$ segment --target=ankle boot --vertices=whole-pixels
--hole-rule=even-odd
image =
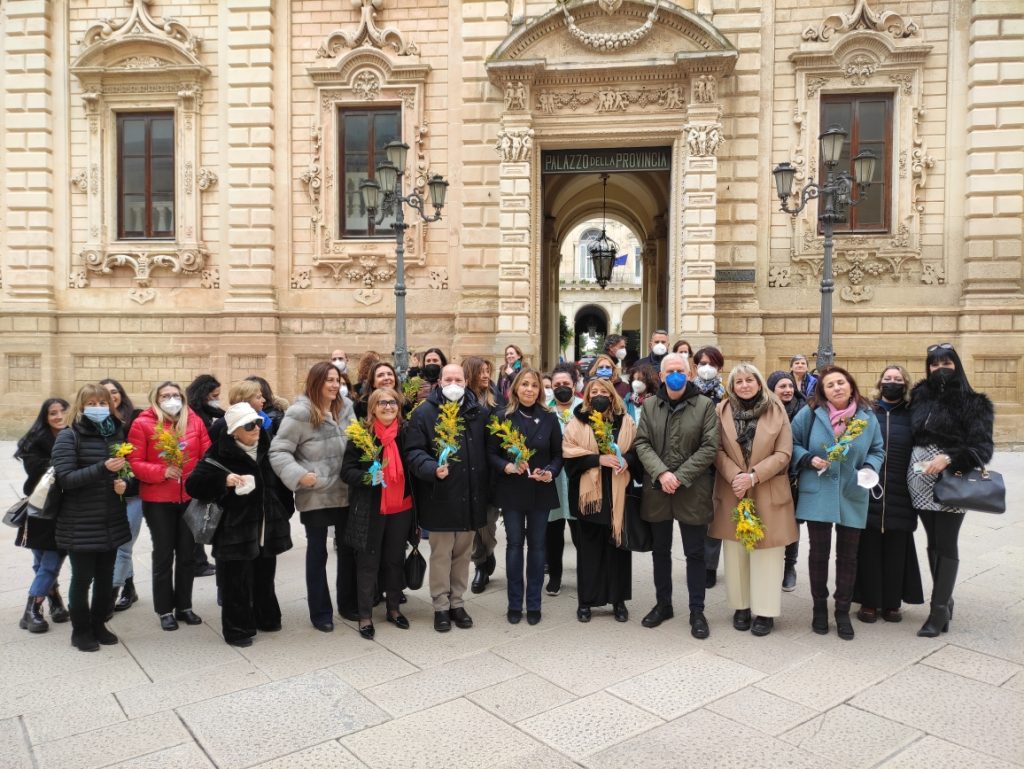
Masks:
[[[55,583],[48,596],[48,600],[51,620],[55,623],[64,623],[70,620],[70,615],[59,591],[59,585]]]
[[[41,633],[45,632],[49,629],[49,625],[43,616],[42,607],[42,599],[37,599],[29,595],[24,613],[19,622],[19,627],[27,630],[32,633]]]
[[[122,611],[126,610],[139,600],[138,593],[134,587],[133,578],[127,578],[121,591],[120,598],[116,602],[114,607],[115,611]]]
[[[837,627],[837,634],[840,639],[845,640],[851,640],[855,637],[855,632],[851,621],[848,609],[844,610],[836,609],[834,615]]]
[[[812,630],[817,634],[824,635],[828,633],[828,619],[827,602],[815,602],[813,607],[812,622]]]
[[[936,573],[930,605],[930,613],[928,619],[917,633],[919,637],[937,638],[941,632],[947,632],[951,615],[950,607],[952,594],[956,579],[958,568],[958,560],[937,555],[936,562]]]

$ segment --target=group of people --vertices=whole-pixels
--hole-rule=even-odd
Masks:
[[[725,374],[725,358],[715,346],[696,350],[656,330],[647,355],[623,372],[626,339],[612,335],[585,372],[570,362],[545,373],[529,366],[520,348],[509,344],[497,372],[481,356],[450,363],[441,348],[428,349],[405,378],[377,352],[363,352],[353,379],[344,349],[309,369],[302,394],[288,405],[257,375],[231,385],[224,405],[219,381],[205,373],[185,389],[170,381],[151,388],[148,408],[136,411],[120,383],[112,380],[82,386],[71,403],[49,398],[16,451],[27,471],[26,495],[52,466],[63,495],[55,521],[28,517],[16,542],[33,550],[33,576],[21,627],[45,632],[44,601],[54,622],[72,620],[71,644],[86,652],[118,641],[105,622],[138,600],[131,573],[131,548],[145,519],[152,538],[152,605],[164,630],[202,623],[191,604],[198,549],[185,513],[191,501],[218,504],[222,514],[212,541],[224,640],[249,647],[258,633],[281,630],[281,612],[275,592],[276,557],[292,547],[290,519],[297,509],[306,535],[305,575],[309,621],[320,632],[333,632],[335,612],[374,639],[373,609],[383,602],[385,622],[405,630],[406,553],[429,538],[428,583],[436,632],[473,627],[463,596],[485,591],[495,571],[496,523],[504,519],[507,622],[541,623],[543,597],[561,593],[566,521],[576,550],[577,619],[586,624],[602,606],[619,622],[629,621],[633,553],[651,551],[656,603],[641,622],[651,629],[674,617],[671,550],[677,523],[685,557],[689,625],[694,638],[708,638],[705,592],[715,586],[721,553],[734,629],[767,636],[781,612],[781,592],[795,589],[800,523],[807,523],[812,629],[829,632],[829,568],[835,536],[834,621],[839,638],[852,639],[851,604],[858,601],[861,622],[900,621],[902,604],[925,602],[912,533],[923,522],[933,585],[929,617],[918,634],[932,637],[949,629],[958,561],[957,538],[964,511],[938,505],[931,490],[942,472],[968,469],[992,458],[993,407],[987,396],[973,390],[953,345],[933,344],[925,354],[925,378],[915,385],[902,366],[886,366],[868,399],[847,370],[833,365],[811,374],[804,356],[766,377],[751,363],[741,362]],[[65,608],[56,582],[66,554],[72,562],[69,607]],[[330,580],[326,569],[332,528],[338,569]]]

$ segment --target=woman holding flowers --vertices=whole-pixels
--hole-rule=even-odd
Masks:
[[[715,464],[714,517],[708,535],[723,541],[728,604],[734,609],[733,627],[741,632],[749,630],[756,636],[768,636],[781,612],[781,589],[785,560],[785,547],[798,538],[788,474],[792,450],[792,435],[785,407],[767,387],[760,371],[750,363],[739,363],[729,374],[726,385],[726,398],[717,406],[720,442]]]
[[[501,500],[506,533],[506,561],[508,606],[507,619],[512,625],[521,621],[524,598],[524,543],[526,548],[525,569],[525,598],[528,624],[534,625],[540,622],[545,559],[545,545],[549,511],[558,505],[558,493],[553,481],[562,469],[562,431],[558,418],[543,401],[542,375],[534,369],[523,369],[513,379],[507,409],[491,418],[488,452],[491,468],[496,475],[495,498]]]
[[[111,597],[114,566],[119,546],[131,540],[123,495],[127,492],[126,461],[118,450],[124,439],[123,426],[106,389],[97,383],[82,386],[64,417],[68,428],[57,435],[52,451],[52,465],[63,492],[62,502],[56,521],[56,543],[58,548],[68,551],[71,564],[69,607],[72,625],[71,644],[81,651],[97,651],[100,644],[111,645],[118,643],[118,638],[105,627]]]
[[[823,635],[828,633],[828,571],[833,526],[836,533],[836,582],[834,594],[837,634],[841,639],[850,640],[855,636],[849,613],[856,576],[858,542],[867,520],[869,490],[877,484],[884,457],[884,446],[878,421],[867,402],[860,395],[856,383],[846,370],[836,366],[826,366],[805,409],[800,411],[792,423],[793,445],[792,468],[799,473],[799,497],[797,505],[797,518],[807,522],[810,545],[808,560],[813,607],[812,630]]]
[[[642,468],[633,446],[636,427],[610,379],[591,379],[584,388],[583,399],[565,428],[562,447],[568,481],[568,495],[571,515],[578,521],[577,551],[578,617],[579,622],[590,622],[592,608],[612,604],[615,620],[624,623],[629,619],[625,602],[631,598],[631,552],[617,546],[621,539],[627,496],[631,493],[633,477],[642,477]]]
[[[178,619],[190,625],[201,624],[201,618],[192,611],[192,590],[194,578],[194,538],[182,516],[191,498],[184,488],[185,481],[211,444],[206,425],[186,404],[179,384],[168,381],[155,386],[149,394],[149,407],[136,418],[129,432],[129,443],[134,447],[127,460],[138,480],[144,516],[152,537],[152,587],[154,607],[164,631],[178,630]]]
[[[356,551],[356,585],[360,635],[367,640],[373,640],[375,631],[371,617],[379,574],[387,602],[387,621],[402,629],[409,629],[409,622],[400,610],[400,599],[404,584],[405,542],[416,539],[410,474],[406,472],[403,459],[404,435],[401,413],[402,398],[393,388],[377,388],[369,397],[367,419],[350,422],[347,429],[348,440],[340,475],[348,485],[350,508],[343,542]]]
[[[348,512],[348,488],[339,476],[347,440],[345,430],[353,418],[351,402],[340,396],[341,379],[337,367],[325,360],[314,365],[307,374],[304,391],[287,410],[280,427],[270,446],[270,461],[274,470],[286,487],[295,493],[295,505],[306,533],[307,543],[305,566],[307,601],[311,623],[320,632],[334,632],[334,610],[326,573],[328,527],[333,526],[343,532]],[[351,556],[339,547],[336,581],[338,610],[344,618],[354,620],[359,617],[353,611],[355,588],[346,559]]]

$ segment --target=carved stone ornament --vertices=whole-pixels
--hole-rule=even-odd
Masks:
[[[359,24],[354,33],[339,29],[331,33],[316,51],[316,58],[335,58],[343,48],[355,48],[361,44],[381,49],[389,46],[400,56],[419,54],[415,44],[406,41],[401,32],[395,27],[378,28],[375,21],[376,11],[383,7],[385,0],[355,0],[354,4],[361,2],[361,15]]]
[[[694,80],[693,89],[693,98],[696,103],[713,103],[716,99],[716,81],[714,77],[710,75],[702,75]]]
[[[344,270],[343,274],[350,282],[361,283],[365,289],[374,289],[376,282],[385,282],[391,280],[395,274],[395,269],[389,264],[379,257],[374,255],[365,255],[358,258],[356,265]]]
[[[717,125],[690,125],[685,127],[688,147],[690,156],[703,157],[715,156],[719,147],[724,143],[725,139],[721,132],[721,127]]]
[[[844,70],[845,77],[855,86],[864,86],[874,73],[877,68],[877,64],[865,56],[861,55],[853,58],[846,66]]]
[[[149,10],[152,0],[131,0],[132,7],[129,16],[122,22],[118,23],[112,19],[106,19],[90,27],[86,32],[82,42],[83,47],[87,48],[101,42],[109,42],[131,36],[150,35],[154,37],[169,39],[194,56],[200,49],[201,39],[193,35],[186,26],[171,17],[160,21],[154,19]],[[133,68],[149,68],[155,65],[149,60],[153,57],[136,57],[137,61]]]
[[[88,173],[83,170],[73,176],[70,180],[73,186],[74,186],[81,192],[85,193],[89,191],[89,182]]]
[[[841,33],[862,29],[888,34],[897,39],[915,36],[920,31],[918,26],[913,20],[898,13],[890,11],[873,11],[866,0],[856,0],[854,10],[847,14],[840,13],[829,15],[819,25],[807,27],[802,34],[803,40],[814,41],[827,41],[836,33]]]
[[[506,85],[504,95],[505,111],[522,111],[526,109],[526,86],[522,81],[517,81]]]
[[[634,29],[619,32],[609,33],[588,32],[577,26],[575,18],[569,11],[569,3],[563,1],[561,5],[565,19],[566,26],[572,36],[582,44],[597,51],[606,52],[625,49],[634,46],[647,36],[651,31],[657,18],[661,0],[655,0],[653,7],[642,25]],[[607,13],[614,13],[621,4],[621,0],[601,0],[601,6]]]
[[[934,166],[934,158],[928,154],[926,144],[919,132],[920,122],[925,114],[925,108],[916,106],[913,110],[913,122],[912,147],[910,155],[910,163],[913,186],[912,203],[918,213],[924,212],[924,205],[920,201],[921,193],[927,181],[927,171]]]
[[[218,183],[218,175],[212,170],[205,168],[201,168],[197,176],[197,186],[200,191],[206,191]]]
[[[205,253],[200,250],[134,251],[123,251],[107,253],[88,249],[82,251],[81,255],[87,270],[103,274],[111,274],[115,267],[128,266],[133,272],[134,287],[129,293],[129,297],[138,303],[143,304],[155,298],[156,293],[152,285],[152,271],[158,268],[164,268],[175,274],[181,273],[196,274],[201,272],[205,264]]]
[[[502,128],[499,132],[495,148],[502,162],[517,162],[531,160],[534,132],[533,128],[509,129]]]
[[[323,181],[321,175],[322,130],[321,126],[314,126],[312,130],[311,145],[311,159],[306,171],[300,176],[300,180],[305,187],[312,209],[310,220],[314,228],[322,219],[321,196]]]
[[[591,91],[581,91],[575,88],[566,92],[543,91],[537,95],[537,105],[542,113],[547,114],[568,110],[574,112],[591,105],[594,113],[625,112],[634,106],[644,110],[654,107],[664,110],[681,110],[685,108],[685,94],[682,86],[673,84],[662,88],[651,89],[646,87],[634,90],[608,88]]]
[[[380,94],[381,81],[378,75],[371,71],[364,71],[359,73],[353,78],[352,85],[352,92],[359,98],[367,101],[376,99]]]

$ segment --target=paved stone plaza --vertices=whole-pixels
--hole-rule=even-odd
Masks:
[[[709,640],[693,641],[686,621],[681,547],[676,554],[676,618],[653,631],[638,622],[654,602],[649,555],[635,556],[631,622],[622,626],[600,611],[588,626],[575,621],[574,550],[566,545],[566,587],[558,598],[545,597],[543,622],[536,627],[506,624],[504,577],[467,603],[476,627],[440,635],[432,630],[429,597],[424,589],[411,594],[404,610],[413,626],[404,632],[377,618],[377,641],[363,641],[350,623],[339,621],[334,634],[320,634],[309,625],[304,596],[302,529],[294,518],[295,548],[279,559],[278,588],[286,625],[280,634],[262,634],[244,651],[223,644],[213,578],[196,580],[195,607],[208,623],[169,634],[160,630],[149,597],[149,539],[145,527],[135,550],[141,601],[110,624],[122,643],[88,655],[69,646],[69,624],[35,637],[16,627],[31,572],[29,552],[0,547],[2,675],[0,679],[0,764],[6,769],[176,768],[315,767],[542,769],[636,767],[965,767],[981,769],[1024,765],[1024,482],[1024,454],[999,454],[995,466],[1007,476],[1013,502],[1006,516],[970,514],[961,534],[961,570],[952,632],[932,641],[915,637],[926,608],[910,607],[902,624],[856,624],[857,638],[849,643],[811,633],[804,547],[799,588],[783,597],[783,613],[772,636],[760,639],[733,630],[723,584],[708,592]],[[23,481],[10,441],[0,445],[0,501],[6,509]],[[917,541],[924,560],[923,531]]]

